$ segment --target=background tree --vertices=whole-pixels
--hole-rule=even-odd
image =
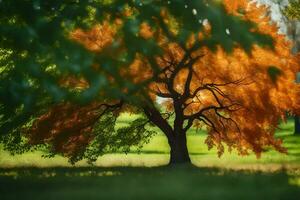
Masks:
[[[286,7],[285,8],[284,13],[287,18],[291,21],[292,25],[290,28],[290,31],[293,41],[295,41],[294,48],[293,47],[294,52],[299,52],[300,48],[300,44],[299,33],[300,35],[299,29],[300,11],[300,2],[298,1],[291,1],[289,5]],[[295,116],[295,132],[296,134],[300,134],[300,121],[299,116]],[[299,79],[300,77],[297,77],[297,82],[299,82]]]
[[[22,8],[28,7],[25,13],[15,3],[8,1],[1,2],[3,13],[1,23],[3,38],[2,46],[8,56],[12,55],[1,73],[2,131],[2,141],[7,149],[15,152],[27,150],[34,146],[45,145],[52,154],[59,153],[70,158],[71,163],[87,157],[91,161],[106,152],[118,150],[129,151],[131,146],[140,146],[149,140],[153,132],[147,130],[146,125],[150,123],[160,128],[167,138],[171,149],[170,163],[190,162],[186,142],[186,133],[193,126],[206,127],[208,134],[206,142],[209,148],[216,146],[220,156],[224,151],[224,144],[230,149],[237,149],[240,154],[248,154],[250,149],[259,156],[266,146],[272,146],[282,152],[286,151],[281,145],[281,141],[274,138],[274,132],[280,118],[284,118],[286,109],[295,113],[299,108],[299,88],[294,81],[296,72],[299,68],[297,57],[290,54],[290,45],[283,36],[278,34],[276,25],[271,23],[264,7],[257,7],[247,1],[225,0],[221,3],[216,1],[125,1],[96,1],[67,3],[63,1],[52,3],[22,1]],[[126,111],[144,114],[126,127],[116,129],[114,125],[119,114]],[[44,32],[53,22],[54,31],[49,35]],[[25,34],[22,39],[16,36],[21,33]],[[82,45],[76,45],[72,40]]]
[[[299,52],[300,48],[300,42],[299,38],[300,34],[300,21],[295,18],[297,11],[296,12],[299,3],[297,1],[281,0],[258,0],[258,2],[269,6],[270,8],[270,15],[274,21],[278,24],[279,28],[279,32],[285,34],[287,38],[289,38],[292,42],[293,43],[291,51],[296,54]],[[295,135],[300,133],[300,125],[299,118],[298,116],[294,116],[295,126],[294,130]]]
[[[299,20],[300,18],[300,2],[296,0],[292,0],[294,1],[291,1],[289,5],[286,7],[285,11],[286,17],[287,15],[290,19],[294,19]]]

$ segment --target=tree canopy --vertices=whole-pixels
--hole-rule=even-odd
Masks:
[[[193,126],[207,129],[208,135],[206,142],[209,148],[216,146],[220,156],[224,151],[224,147],[235,149],[242,155],[248,154],[250,149],[258,155],[268,146],[274,146],[278,151],[285,152],[280,140],[274,139],[274,132],[280,119],[285,118],[286,111],[294,114],[299,112],[299,87],[295,82],[295,74],[299,69],[299,56],[290,54],[290,44],[283,35],[277,33],[277,27],[266,14],[268,9],[245,0],[203,1],[182,0],[162,1],[158,0],[66,1],[48,1],[1,1],[0,6],[0,20],[2,64],[0,78],[1,127],[2,140],[8,150],[19,152],[37,145],[46,145],[51,153],[60,153],[70,158],[73,163],[85,157],[93,161],[103,153],[120,149],[126,152],[133,146],[142,146],[154,133],[145,126],[150,123],[160,128],[167,138],[171,148],[171,162],[185,162],[189,160],[186,144],[186,132]],[[117,117],[123,112],[142,113],[139,118],[122,128],[114,128]]]

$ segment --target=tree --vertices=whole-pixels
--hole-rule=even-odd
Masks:
[[[280,28],[279,27],[279,32],[286,34],[286,37],[290,39],[292,41],[293,45],[291,51],[296,54],[299,52],[300,48],[300,42],[299,37],[300,31],[299,27],[300,23],[297,19],[297,10],[300,4],[296,1],[282,0],[258,0],[258,2],[269,6],[270,8],[270,14],[273,20],[277,23]],[[295,124],[294,133],[299,135],[300,131],[300,125],[299,116],[295,115],[294,118]],[[298,76],[296,82],[300,83],[299,82],[299,79]]]
[[[298,19],[299,21],[300,17],[300,2],[296,0],[292,0],[294,1],[291,1],[287,7],[285,9],[285,14],[288,18],[293,19]]]
[[[285,7],[284,12],[284,13],[286,17],[290,22],[291,26],[290,27],[290,34],[294,42],[294,46],[293,51],[295,52],[299,52],[300,46],[300,42],[297,36],[300,33],[297,33],[297,24],[299,27],[300,11],[300,2],[298,1],[291,1],[288,6]],[[300,134],[300,125],[299,116],[295,116],[295,134]],[[297,75],[297,81],[299,84],[299,78]]]
[[[75,2],[71,5],[60,1],[56,1],[55,15],[50,5],[38,0],[38,12],[30,15],[30,21],[26,19],[27,15],[19,14],[20,10],[14,8],[15,4],[9,1],[4,1],[6,7],[1,23],[1,32],[6,30],[2,47],[17,58],[10,58],[1,74],[2,130],[4,134],[2,140],[6,148],[14,152],[22,152],[36,146],[45,145],[52,154],[60,153],[70,158],[71,163],[87,157],[92,162],[105,152],[119,150],[128,151],[133,146],[142,146],[154,133],[146,128],[149,123],[158,127],[166,135],[171,150],[170,164],[190,162],[186,141],[186,134],[191,127],[206,128],[208,132],[206,143],[209,148],[217,146],[219,157],[223,153],[226,145],[230,151],[235,148],[242,155],[248,154],[250,149],[259,156],[266,146],[271,146],[282,152],[286,151],[281,145],[281,141],[273,137],[280,118],[284,118],[286,110],[295,113],[299,111],[299,86],[294,82],[295,74],[299,69],[298,56],[290,55],[290,43],[277,33],[277,28],[266,15],[267,8],[242,0],[206,1],[117,1],[105,1]],[[118,116],[124,111],[142,114],[138,118],[125,127],[118,129],[114,126]],[[27,33],[25,41],[33,37],[28,45],[19,46],[14,39],[16,29],[24,26]],[[49,26],[55,20],[55,35],[48,41],[49,35],[42,29]],[[37,5],[27,1],[21,1],[29,7]],[[32,16],[38,22],[32,23]]]

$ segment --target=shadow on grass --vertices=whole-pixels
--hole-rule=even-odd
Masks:
[[[135,154],[162,154],[169,155],[169,152],[164,151],[150,150],[143,150],[139,151],[135,150],[131,150],[130,153]],[[209,153],[194,152],[190,152],[189,155],[209,155]],[[120,152],[117,153],[124,153],[120,151]]]
[[[109,168],[90,167],[56,168],[28,168],[0,169],[0,191],[2,200],[11,199],[41,199],[45,200],[56,199],[72,200],[93,199],[176,199],[180,200],[187,199],[231,200],[236,199],[250,200],[257,199],[270,199],[274,200],[279,199],[295,200],[300,198],[300,188],[294,185],[289,184],[292,177],[284,171],[273,173],[242,171],[236,171],[213,168],[200,168],[190,165],[174,166],[170,166],[150,168],[119,167]]]

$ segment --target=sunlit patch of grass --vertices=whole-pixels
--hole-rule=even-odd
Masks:
[[[71,168],[62,169],[60,168],[21,168],[19,169],[1,169],[0,172],[0,177],[10,177],[14,179],[17,179],[27,177],[32,177],[44,179],[46,178],[63,177],[98,177],[113,176],[117,176],[121,175],[121,171],[111,170],[103,170],[99,171],[92,168],[84,169],[86,168],[78,168],[78,170],[71,170]]]
[[[0,172],[0,178],[1,176],[6,177],[13,177],[15,180],[18,176],[18,172],[16,171],[3,171],[5,172]]]
[[[300,187],[300,168],[296,168],[298,169],[291,170],[287,170],[287,173],[289,177],[289,180],[288,181],[290,185],[294,185]]]
[[[56,173],[54,172],[46,172],[48,171],[44,172],[40,175],[37,177],[42,178],[49,178],[57,176],[56,175]]]
[[[97,177],[110,176],[114,176],[121,175],[121,173],[117,171],[110,171],[112,170],[99,172],[92,170],[88,170],[88,171],[72,172],[65,172],[67,173],[63,174],[63,176],[72,177]]]
[[[290,177],[289,180],[289,184],[292,185],[299,186],[300,188],[300,176],[295,176],[297,177]]]

